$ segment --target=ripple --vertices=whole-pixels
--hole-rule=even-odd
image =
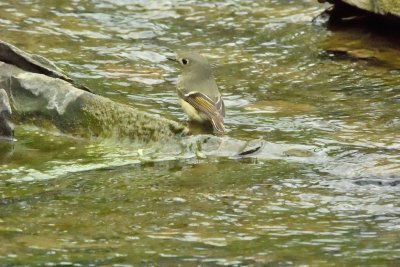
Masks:
[[[19,128],[17,141],[0,156],[0,204],[1,208],[0,231],[7,235],[8,241],[3,247],[5,264],[40,262],[45,257],[49,264],[80,264],[87,261],[96,264],[168,265],[185,264],[202,265],[362,265],[369,261],[392,263],[398,256],[399,211],[398,100],[398,54],[392,44],[368,33],[329,30],[311,25],[311,19],[326,7],[313,1],[181,1],[177,0],[149,1],[73,1],[51,5],[38,1],[6,1],[0,3],[0,29],[3,39],[24,49],[52,59],[74,77],[92,85],[98,93],[155,114],[183,121],[185,117],[178,104],[174,90],[179,71],[166,63],[164,55],[183,48],[199,50],[209,58],[227,107],[227,137],[194,136],[151,146],[133,144],[128,140],[79,140],[66,136]],[[245,148],[253,148],[262,142],[262,148],[258,154],[245,158],[236,156]],[[341,51],[348,56],[340,57],[331,51]]]

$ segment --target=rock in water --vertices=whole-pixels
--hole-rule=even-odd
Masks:
[[[0,40],[0,61],[16,66],[25,71],[30,72],[43,74],[50,77],[57,78],[61,79],[70,83],[76,87],[83,90],[91,92],[89,88],[83,85],[72,79],[62,72],[62,70],[60,69],[50,61],[45,58],[38,55],[33,55],[23,51],[12,45],[7,43]]]
[[[14,66],[0,62],[0,86],[7,88],[9,95],[12,95],[13,119],[19,123],[32,123],[39,126],[50,125],[63,132],[87,138],[96,137],[123,139],[128,139],[132,141],[144,142],[157,141],[177,135],[184,135],[187,131],[186,127],[176,122],[151,114],[137,110],[129,106],[117,103],[106,98],[76,88],[66,81],[49,77],[41,74],[26,72]]]
[[[381,15],[389,15],[394,16],[400,18],[400,1],[396,0],[319,0],[319,2],[328,2],[337,5],[343,5],[343,3],[347,4],[351,6],[356,7],[362,10],[370,12]]]
[[[92,93],[86,88],[81,86],[60,71],[56,66],[46,59],[26,53],[11,45],[0,41],[0,87],[5,89],[1,91],[0,114],[0,135],[11,136],[13,131],[13,125],[11,121],[11,109],[12,107],[13,121],[17,124],[33,124],[40,127],[55,128],[62,132],[87,138],[96,137],[113,138],[145,143],[153,141],[158,141],[178,135],[186,135],[188,129],[181,124],[158,116],[134,109],[132,106],[117,103],[106,98]]]
[[[9,99],[7,94],[5,90],[4,89],[0,89],[0,137],[5,138],[12,138],[13,136],[14,130],[14,126],[11,121],[11,116],[12,112],[11,107],[9,103]]]

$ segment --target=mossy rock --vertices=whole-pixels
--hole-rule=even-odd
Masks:
[[[370,12],[381,15],[390,16],[400,17],[400,1],[396,0],[330,0],[326,1],[329,2],[336,5],[340,5],[344,3],[354,7],[356,7],[362,10]]]

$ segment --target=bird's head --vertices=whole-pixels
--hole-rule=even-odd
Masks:
[[[211,67],[208,61],[205,57],[198,53],[193,51],[183,51],[176,53],[176,54],[175,58],[168,57],[169,60],[179,63],[184,75],[192,75],[207,76],[211,76]]]

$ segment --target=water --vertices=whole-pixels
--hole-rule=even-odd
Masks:
[[[15,144],[0,142],[0,262],[4,265],[128,266],[133,265],[181,266],[214,265],[266,266],[310,265],[315,266],[366,265],[383,266],[400,264],[400,211],[398,187],[400,183],[399,56],[398,42],[362,29],[332,31],[310,22],[326,6],[310,1],[75,1],[55,3],[51,1],[5,1],[0,2],[0,38],[23,49],[46,57],[101,95],[174,120],[185,120],[175,95],[174,86],[179,71],[165,59],[164,55],[183,48],[199,50],[210,59],[227,107],[228,136],[243,140],[264,139],[270,152],[255,160],[239,160],[226,157],[201,155],[190,148],[178,147],[177,143],[143,147],[125,140],[84,140],[27,126],[17,127]]]

